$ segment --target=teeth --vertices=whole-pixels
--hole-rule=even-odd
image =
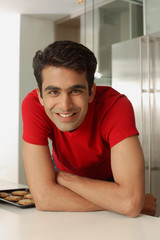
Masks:
[[[69,117],[73,115],[73,113],[71,114],[58,114],[62,117]]]

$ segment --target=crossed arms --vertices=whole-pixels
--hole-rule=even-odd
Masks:
[[[144,203],[144,160],[142,150],[137,136],[134,136],[127,138],[115,145],[111,150],[111,165],[115,183],[110,182],[86,178],[64,172],[55,173],[52,162],[48,146],[41,146],[30,144],[26,142],[23,142],[23,157],[25,170],[28,183],[31,192],[34,198],[37,209],[41,210],[58,211],[89,211],[108,210],[132,217],[136,217],[140,213]]]

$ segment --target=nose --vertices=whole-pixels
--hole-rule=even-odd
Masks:
[[[65,93],[64,92],[61,96],[59,104],[59,106],[63,112],[68,112],[73,106],[72,98],[69,94]]]

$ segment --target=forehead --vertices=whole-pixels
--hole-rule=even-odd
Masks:
[[[88,84],[86,74],[86,72],[80,73],[72,69],[66,68],[67,67],[63,67],[47,66],[49,67],[45,67],[42,71],[42,87],[46,87],[48,85],[62,86],[65,87],[77,84],[83,84],[87,86]]]

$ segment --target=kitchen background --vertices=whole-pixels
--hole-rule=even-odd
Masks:
[[[41,1],[29,1],[27,2],[35,7],[26,10],[24,9],[9,8],[12,1],[5,1],[6,7],[2,5],[0,0],[0,47],[1,57],[0,61],[1,71],[1,91],[0,98],[1,118],[0,131],[1,135],[0,140],[0,178],[6,180],[26,184],[26,180],[23,165],[21,148],[22,144],[22,132],[21,103],[27,93],[37,86],[33,75],[32,66],[32,59],[36,51],[43,48],[53,41],[66,39],[76,41],[84,44],[94,52],[98,60],[98,65],[95,80],[97,85],[105,85],[112,86],[116,89],[126,94],[133,104],[135,111],[137,125],[140,132],[140,140],[145,154],[146,172],[146,192],[151,192],[158,198],[157,215],[160,215],[160,149],[160,128],[158,124],[160,113],[160,77],[159,73],[160,53],[160,35],[157,33],[160,32],[160,4],[159,0],[146,0],[142,1],[124,0],[98,0],[78,1],[68,0],[61,2],[61,11],[55,12],[56,7],[58,8],[57,1],[52,1],[48,0],[48,7],[46,10],[47,1],[45,1],[44,11],[38,9]],[[51,2],[54,2],[53,12],[51,9]],[[64,9],[67,1],[69,5],[68,9]],[[20,6],[20,1],[15,1]]]

